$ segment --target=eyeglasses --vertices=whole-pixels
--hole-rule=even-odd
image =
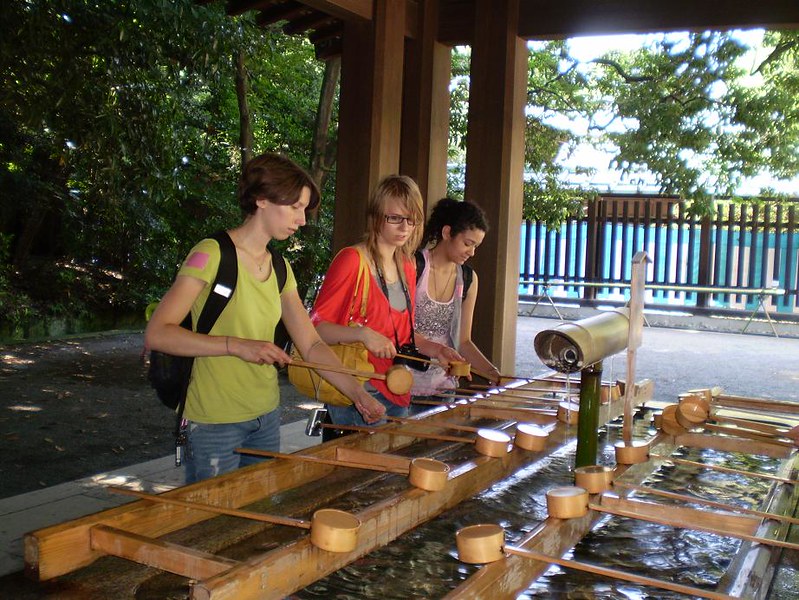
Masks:
[[[405,221],[409,227],[414,227],[417,223],[413,218],[400,215],[393,214],[385,215],[385,217],[387,223],[394,225],[398,225]]]

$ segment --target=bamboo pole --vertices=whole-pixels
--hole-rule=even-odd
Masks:
[[[299,461],[326,465],[360,469],[407,475],[410,470],[406,469],[385,466],[351,462],[342,460],[325,458],[307,455],[281,453],[257,449],[245,448],[237,448],[234,452],[244,454]]]
[[[292,366],[311,369],[351,375],[367,379],[386,380],[386,375],[373,372],[361,371],[340,366],[336,366],[310,362],[295,359],[289,364]]]
[[[734,537],[752,542],[794,550],[799,550],[799,544],[752,535],[741,532],[732,532],[722,529],[706,525],[693,524],[689,526],[671,521],[667,518],[657,517],[650,515],[643,515],[639,513],[619,508],[612,508],[598,504],[592,503],[588,504],[589,509],[617,516],[661,524],[669,526],[700,531],[704,531],[726,537]],[[717,515],[720,513],[712,513],[711,514]]]
[[[764,443],[787,447],[795,447],[794,443],[783,440],[775,439],[781,436],[771,434],[761,433],[746,430],[742,428],[717,425],[710,423],[706,423],[700,426],[709,431],[755,440]]]
[[[680,593],[690,596],[696,596],[713,599],[728,599],[733,597],[724,594],[684,585],[660,580],[605,567],[557,557],[549,555],[533,550],[506,545],[502,548],[507,553],[548,563],[556,564],[560,566],[612,578]]]
[[[213,513],[226,515],[275,524],[310,529],[312,525],[310,521],[247,511],[205,504],[174,499],[118,487],[109,487],[105,488],[115,493],[136,497],[159,503],[166,504]]]
[[[676,500],[687,503],[694,503],[701,504],[724,510],[739,512],[755,516],[766,519],[771,519],[795,524],[799,524],[799,519],[785,515],[781,515],[719,502],[699,497],[676,493],[649,487],[630,484],[618,481],[614,481],[612,486],[634,491],[655,495]]]
[[[366,427],[353,425],[341,425],[322,423],[321,427],[326,428],[350,431],[374,434],[375,433],[381,433],[390,435],[442,441],[465,443],[476,443],[475,439],[459,436],[437,435],[418,432],[410,432],[402,430]]]
[[[460,425],[444,422],[440,422],[429,420],[414,419],[399,417],[385,416],[384,419],[391,422],[396,422],[411,425],[416,425],[437,428],[453,429],[458,431],[462,431],[475,433],[479,430],[484,428],[464,425]]]
[[[782,483],[797,484],[799,481],[774,475],[767,474],[721,466],[708,464],[689,460],[655,454],[650,454],[650,458],[652,458],[669,461],[679,464],[683,464],[716,471],[728,473],[738,474],[777,481]]]
[[[741,396],[725,395],[713,396],[711,403],[714,405],[760,412],[765,410],[795,415],[799,417],[799,403],[787,401],[765,399]]]

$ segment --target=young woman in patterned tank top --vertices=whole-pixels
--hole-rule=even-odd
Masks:
[[[428,339],[455,348],[477,370],[491,375],[497,383],[499,378],[499,370],[484,356],[471,339],[473,316],[478,290],[478,276],[475,272],[464,296],[464,263],[473,256],[486,234],[488,227],[484,212],[477,204],[445,198],[439,201],[433,209],[426,225],[422,244],[424,261],[424,268],[419,275],[415,306],[416,310],[415,329]],[[456,387],[457,379],[447,375],[443,369],[432,366],[426,373],[416,374],[412,392],[413,396],[423,396]]]

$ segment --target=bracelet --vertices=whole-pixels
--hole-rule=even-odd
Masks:
[[[226,355],[230,356],[229,343],[229,336],[225,336],[225,341]]]

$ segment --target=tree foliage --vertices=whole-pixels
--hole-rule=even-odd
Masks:
[[[701,213],[710,210],[714,196],[733,195],[743,179],[764,172],[779,180],[799,175],[799,32],[767,31],[762,46],[770,51],[760,63],[744,64],[744,58],[754,55],[737,32],[705,32],[657,36],[651,43],[635,51],[613,51],[585,62],[570,54],[568,42],[560,41],[530,44],[525,160],[524,215],[556,227],[565,215],[579,208],[581,199],[593,191],[574,187],[559,163],[581,143],[590,143],[611,154],[610,165],[582,165],[576,176],[610,166],[626,174],[653,173],[661,193],[681,195],[692,200],[692,209]],[[451,119],[453,148],[463,148],[468,98],[468,50],[459,50],[452,61],[456,83],[452,91],[453,115]]]
[[[0,15],[0,183],[4,194],[0,223],[5,249],[12,264],[0,281],[6,292],[15,285],[15,295],[29,294],[33,310],[42,313],[140,309],[162,293],[174,275],[177,265],[193,243],[211,231],[237,223],[240,218],[235,192],[241,161],[238,145],[239,119],[235,85],[236,57],[243,55],[249,77],[255,151],[281,151],[307,166],[323,68],[314,58],[308,41],[256,26],[250,17],[226,17],[223,2],[201,7],[190,0],[117,0],[102,2],[83,0],[9,0]]]

